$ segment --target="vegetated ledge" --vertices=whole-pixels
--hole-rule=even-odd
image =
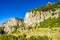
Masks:
[[[43,6],[36,8],[35,8],[31,10],[29,10],[29,12],[38,11],[47,11],[51,10],[54,11],[56,7],[57,8],[60,8],[60,0],[59,2],[55,2],[57,3],[50,5],[52,4],[45,5],[47,6]]]

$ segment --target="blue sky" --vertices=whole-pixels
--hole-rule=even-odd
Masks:
[[[48,2],[57,2],[57,0],[0,0],[0,24],[4,22],[9,18],[13,17],[24,18],[25,15],[27,11],[31,10],[29,9],[37,8],[37,7],[46,5]]]

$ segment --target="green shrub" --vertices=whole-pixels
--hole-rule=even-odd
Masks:
[[[31,40],[36,40],[36,37],[35,36],[31,36],[30,39]]]
[[[29,40],[49,40],[48,37],[49,36],[38,36],[34,37],[36,36],[31,36]]]
[[[18,38],[14,36],[10,35],[9,35],[4,34],[0,36],[0,40],[18,40]]]

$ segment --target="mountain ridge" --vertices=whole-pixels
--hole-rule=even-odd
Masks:
[[[4,27],[9,26],[7,27],[12,26],[19,26],[23,24],[25,24],[26,27],[30,26],[30,25],[35,23],[38,22],[36,23],[43,22],[45,20],[46,20],[51,17],[52,18],[56,18],[60,17],[60,1],[58,2],[54,4],[53,4],[49,2],[48,3],[46,6],[33,9],[32,10],[27,12],[24,19],[19,18],[15,17],[11,18],[6,22],[1,25],[0,26],[4,25],[2,26]]]
[[[3,40],[8,40],[6,39],[11,40],[60,40],[60,1],[54,4],[48,3],[50,4],[41,8],[32,9],[31,11],[26,12],[25,18],[23,19],[18,18],[14,17],[9,19],[9,21],[8,19],[6,23],[2,24],[2,26],[0,25],[1,26],[0,29],[0,39]]]

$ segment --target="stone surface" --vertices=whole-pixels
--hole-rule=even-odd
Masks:
[[[59,16],[60,9],[55,9],[55,11],[50,11],[52,10],[44,12],[40,11],[27,12],[25,18],[24,17],[24,22],[27,26],[32,24],[41,22],[48,19],[49,17],[54,18],[58,18]],[[53,13],[54,13],[54,14],[53,15]]]
[[[2,27],[4,27],[4,30],[7,32],[14,30],[13,26],[19,26],[24,22],[23,19],[18,18],[14,17],[12,18],[11,18],[3,24],[2,23]]]

